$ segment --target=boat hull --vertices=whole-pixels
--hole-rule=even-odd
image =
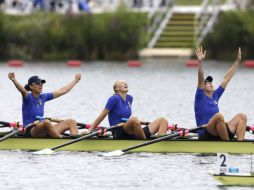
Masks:
[[[209,141],[187,140],[168,140],[135,149],[131,152],[149,152],[172,153],[212,153],[223,152],[234,153],[238,154],[245,153],[247,154],[254,153],[254,141],[246,141],[240,142],[232,141],[234,142],[220,141]],[[121,140],[105,139],[87,139],[64,147],[58,150],[75,151],[111,151],[120,149],[124,149],[138,144],[146,142],[145,140]],[[13,150],[17,149],[22,150],[38,150],[53,147],[71,140],[72,139],[64,139],[42,138],[24,138],[18,137],[8,139],[0,143],[0,150]]]
[[[229,186],[254,186],[254,175],[242,175],[238,174],[240,175],[213,175],[214,178],[218,181],[224,185]]]

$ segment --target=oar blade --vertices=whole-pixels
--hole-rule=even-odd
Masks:
[[[124,154],[125,153],[121,150],[117,150],[109,152],[105,153],[102,153],[101,156],[106,157],[120,156]]]
[[[54,153],[54,151],[53,150],[48,148],[49,149],[41,149],[43,150],[33,152],[33,154],[38,155],[50,155]]]

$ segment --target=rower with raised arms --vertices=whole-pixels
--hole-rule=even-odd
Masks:
[[[81,74],[76,74],[75,79],[70,83],[56,91],[49,93],[42,93],[43,85],[47,82],[43,79],[41,79],[37,76],[33,76],[28,79],[28,83],[24,87],[16,80],[14,72],[8,74],[9,79],[13,82],[15,86],[22,95],[23,101],[22,107],[23,125],[26,125],[35,121],[39,115],[39,117],[43,117],[44,113],[44,106],[45,102],[46,102],[59,97],[67,93],[79,82],[81,78]],[[68,130],[70,130],[70,134],[74,136],[78,135],[78,130],[76,121],[72,119],[67,119],[55,125],[46,119],[41,122],[37,124],[30,130],[26,130],[25,136],[32,137],[45,137],[49,136],[55,138],[61,138],[63,133]]]
[[[116,128],[112,130],[113,138],[118,139],[146,139],[150,137],[150,135],[158,133],[158,135],[164,135],[167,131],[168,126],[168,122],[164,117],[159,118],[152,122],[146,127],[142,128],[140,120],[136,117],[132,116],[132,107],[133,97],[128,94],[128,87],[127,83],[123,80],[118,80],[114,83],[113,88],[115,94],[109,98],[107,103],[104,109],[101,113],[95,120],[88,131],[91,132],[102,122],[104,118],[108,115],[108,118],[110,126],[113,126],[123,122],[123,118],[128,118],[127,122],[121,127]]]
[[[198,135],[200,140],[229,140],[233,139],[236,134],[237,140],[242,141],[244,138],[246,127],[247,120],[247,116],[243,113],[239,113],[232,118],[229,122],[226,122],[222,113],[219,112],[219,108],[218,103],[221,96],[226,88],[227,85],[232,78],[236,71],[241,61],[241,48],[238,49],[237,57],[234,63],[226,73],[219,87],[215,91],[213,84],[213,78],[210,76],[204,77],[204,69],[203,60],[205,59],[206,51],[202,51],[202,46],[195,50],[197,58],[199,62],[198,69],[198,86],[196,91],[194,107],[197,126],[207,125],[204,129],[198,131]]]

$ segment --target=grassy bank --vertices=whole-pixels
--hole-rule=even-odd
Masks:
[[[26,16],[14,16],[0,15],[0,36],[1,40],[0,47],[0,59],[46,60],[46,61],[71,59],[102,60],[123,60],[137,57],[138,50],[144,45],[146,38],[145,32],[146,20],[146,15],[142,14],[136,14],[125,12],[118,12],[114,13],[109,13],[94,15],[90,14],[75,16],[39,13]]]
[[[242,55],[243,59],[254,59],[254,28],[253,26],[254,22],[253,17],[254,19],[254,11],[243,12],[237,11],[233,11],[231,12],[224,12],[220,14],[219,19],[212,32],[208,34],[203,43],[208,51],[208,57],[217,59],[232,60],[236,55],[237,49],[239,46],[242,47]]]

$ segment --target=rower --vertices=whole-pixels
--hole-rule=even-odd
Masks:
[[[132,107],[133,97],[128,94],[128,87],[127,83],[123,80],[119,80],[114,83],[113,88],[115,94],[109,98],[106,105],[104,109],[101,113],[95,120],[91,126],[88,132],[92,132],[104,119],[108,114],[109,125],[112,126],[122,122],[122,118],[128,118],[127,122],[121,127],[117,128],[112,131],[113,138],[118,139],[146,139],[151,137],[149,136],[157,133],[160,135],[166,134],[168,126],[168,122],[164,117],[159,118],[152,122],[148,125],[142,128],[140,120],[136,117],[132,116]]]
[[[229,122],[226,122],[223,115],[219,111],[218,102],[226,87],[229,82],[235,73],[240,63],[241,59],[241,48],[238,49],[238,54],[235,62],[226,73],[223,80],[218,88],[214,90],[213,82],[213,78],[210,76],[204,78],[204,71],[203,60],[205,59],[206,51],[202,51],[202,47],[199,47],[195,50],[197,58],[199,62],[198,69],[198,86],[196,91],[195,100],[195,106],[194,104],[196,122],[198,126],[206,125],[205,129],[198,131],[198,135],[200,140],[229,140],[233,139],[236,134],[237,140],[242,141],[244,138],[246,127],[247,120],[247,116],[243,113],[239,113],[232,118]]]
[[[14,73],[9,73],[8,76],[9,78],[14,84],[17,89],[21,94],[23,98],[22,112],[23,118],[23,125],[25,126],[37,120],[37,116],[43,117],[44,113],[44,106],[45,102],[46,102],[59,97],[67,93],[79,82],[81,78],[81,74],[76,74],[75,79],[70,83],[56,91],[49,93],[42,93],[43,86],[46,82],[45,80],[41,79],[37,76],[33,76],[28,79],[28,83],[23,87],[16,79]],[[63,133],[68,130],[70,130],[70,134],[74,136],[78,135],[78,130],[76,121],[72,119],[67,119],[55,125],[54,125],[47,119],[35,125],[32,129],[25,132],[25,136],[30,137],[46,137],[48,136],[56,138],[61,138]],[[31,91],[31,93],[28,92]]]

